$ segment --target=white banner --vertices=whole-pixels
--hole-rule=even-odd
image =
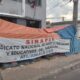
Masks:
[[[0,38],[0,63],[10,62],[17,61],[25,60],[30,59],[36,58],[41,56],[53,53],[61,53],[70,52],[70,40],[65,39],[61,39],[55,40],[52,38],[45,38],[33,39],[27,40],[29,39],[25,40],[27,39],[12,39],[4,38]]]

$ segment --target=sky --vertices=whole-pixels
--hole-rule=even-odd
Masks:
[[[62,21],[62,17],[64,17],[65,22],[66,21],[70,20],[68,21],[72,20],[73,14],[72,15],[73,11],[73,2],[69,2],[69,0],[47,0],[47,15],[46,13],[47,17],[47,18],[51,18],[51,17],[55,19],[47,19],[47,21],[53,22],[57,22]],[[80,5],[78,7],[78,19],[80,19]],[[80,3],[80,1],[80,0],[79,1],[79,5]]]

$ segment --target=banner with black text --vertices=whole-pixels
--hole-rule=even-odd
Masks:
[[[36,58],[41,56],[50,54],[55,53],[61,53],[70,52],[70,40],[68,39],[54,39],[50,37],[46,38],[42,38],[30,39],[22,39],[8,38],[4,38],[0,37],[0,63],[10,62],[17,61],[25,60],[30,59]]]

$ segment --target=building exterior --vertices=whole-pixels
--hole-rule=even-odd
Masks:
[[[46,21],[45,23],[46,17],[46,0],[0,0],[0,18],[13,22],[19,24],[32,27],[38,28],[42,28],[46,26]]]

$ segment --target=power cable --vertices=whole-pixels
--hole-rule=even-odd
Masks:
[[[52,8],[60,7],[58,6],[63,6],[67,5],[70,1],[69,1],[66,3],[61,5],[61,3],[64,3],[62,2],[58,2],[54,5],[56,6],[52,6],[50,9],[49,7],[50,11]]]
[[[52,5],[51,8],[48,9],[50,10],[59,6],[60,4],[61,3],[56,3],[53,7]]]
[[[60,7],[62,8],[64,6],[68,5],[70,2],[71,1],[67,2],[61,5]]]
[[[52,9],[56,8],[55,9],[58,7],[62,8],[60,9],[65,9],[65,6],[71,2],[69,1],[66,2],[62,1],[60,3],[60,1],[56,3],[55,6],[53,6],[48,9],[47,8],[48,14],[52,12]],[[59,18],[49,17],[51,18],[46,18],[49,19],[57,19]]]
[[[61,7],[61,8],[69,3],[69,2],[66,3],[61,5],[61,2],[57,2],[55,5],[48,9],[47,9],[49,13],[50,13],[52,9],[59,7]]]

